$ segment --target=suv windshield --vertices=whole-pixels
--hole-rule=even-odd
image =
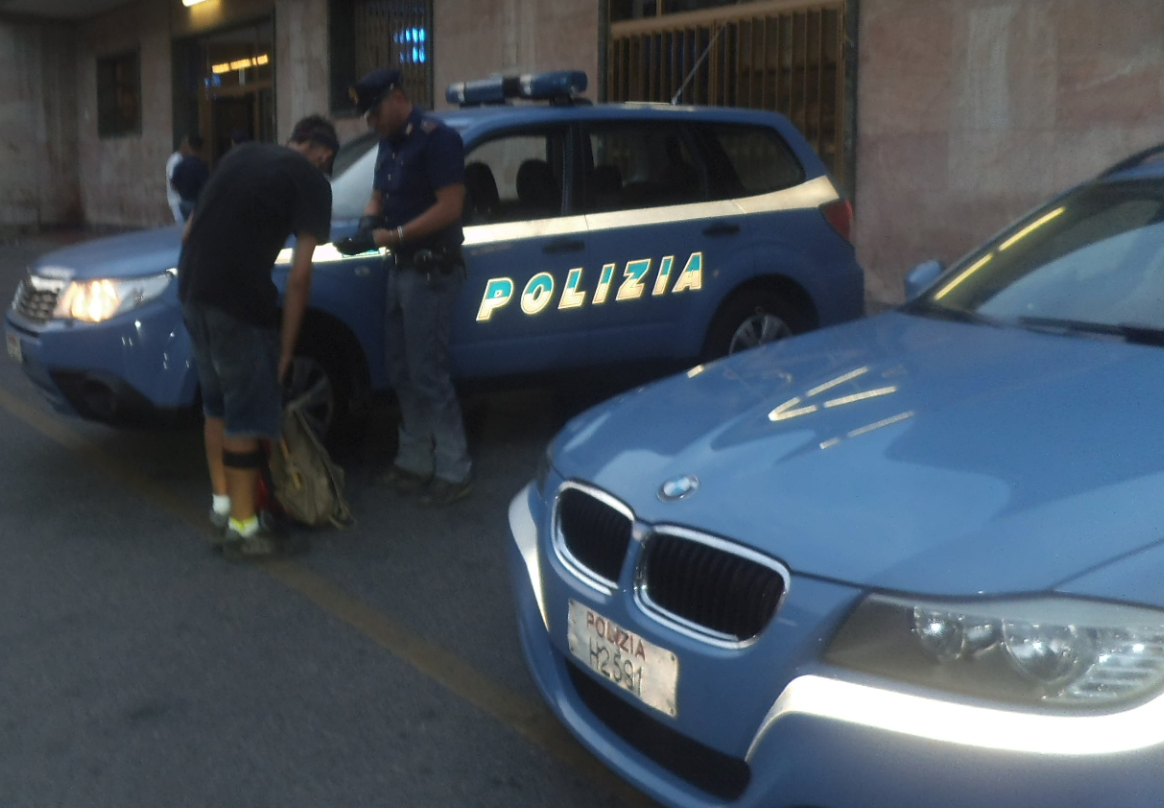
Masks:
[[[336,158],[333,170],[332,189],[333,196],[332,207],[332,218],[338,220],[361,217],[369,199],[372,188],[374,160],[378,138],[374,132],[368,132],[344,144]]]
[[[1090,185],[1059,199],[1019,223],[983,249],[966,257],[918,300],[911,310],[1046,329],[1105,334],[1156,342],[1148,333],[1164,331],[1164,185],[1157,181],[1128,181]]]

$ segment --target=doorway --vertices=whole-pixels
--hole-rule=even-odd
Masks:
[[[211,166],[237,142],[249,140],[272,143],[275,139],[273,20],[269,16],[255,22],[177,43],[174,47],[175,75],[174,111],[175,141],[190,132],[201,134],[206,144],[204,156]]]

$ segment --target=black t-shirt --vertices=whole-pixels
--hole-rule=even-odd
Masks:
[[[250,143],[234,147],[220,162],[200,195],[192,217],[193,223],[179,261],[179,294],[181,301],[196,301],[222,310],[245,321],[264,327],[277,327],[277,291],[271,278],[272,265],[291,234],[312,234],[322,243],[329,240],[332,196],[330,184],[320,170],[294,149],[272,144]]]

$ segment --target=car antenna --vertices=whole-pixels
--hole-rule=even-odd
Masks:
[[[727,26],[720,26],[695,64],[684,80],[681,86],[671,99],[670,104],[677,105],[680,97],[702,64],[706,59],[719,36]]]

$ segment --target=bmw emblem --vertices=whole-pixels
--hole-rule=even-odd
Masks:
[[[686,475],[679,477],[673,478],[666,481],[661,485],[658,494],[660,500],[666,502],[686,498],[695,492],[699,486],[698,478],[692,475]]]

